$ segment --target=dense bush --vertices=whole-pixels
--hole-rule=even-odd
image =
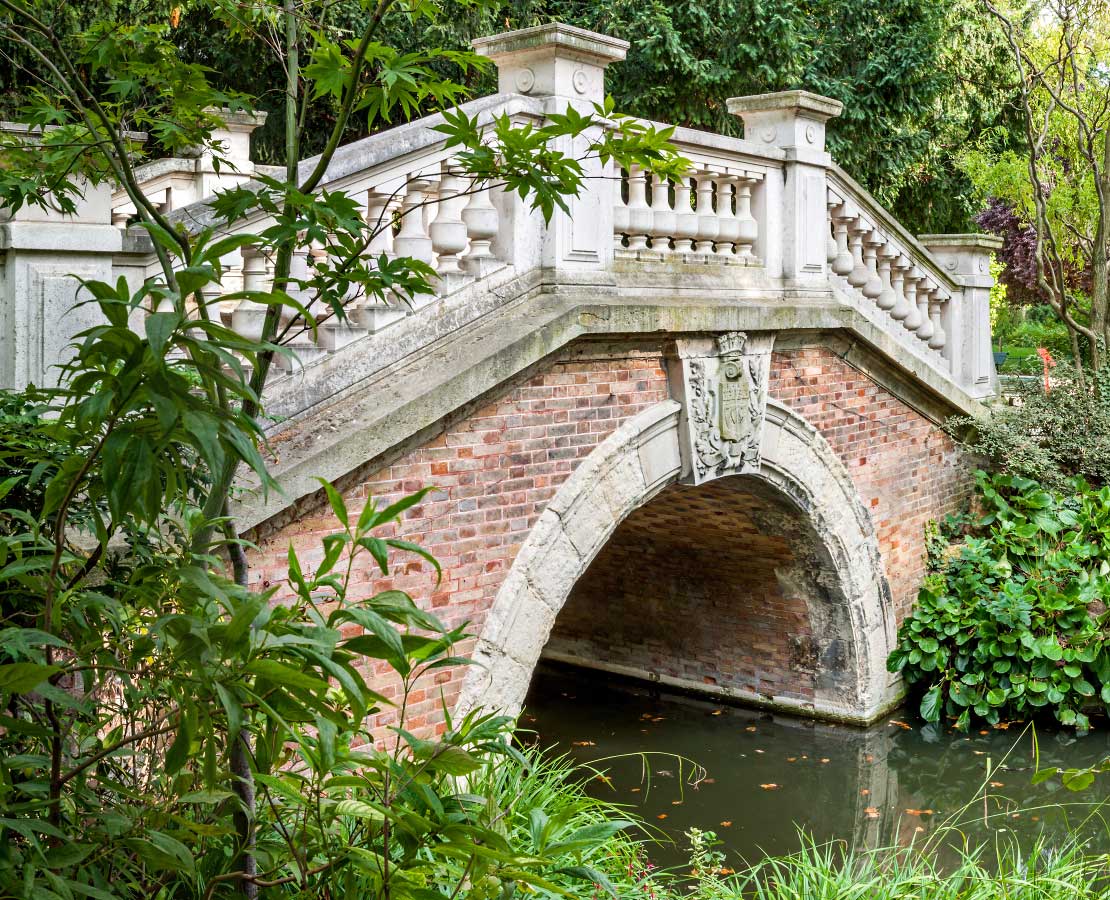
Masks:
[[[1060,723],[1086,730],[1091,709],[1110,704],[1110,620],[1105,602],[1110,592],[1110,486],[1095,490],[1077,478],[1062,492],[1049,492],[1030,479],[1009,475],[979,474],[978,493],[984,512],[970,523],[965,537],[949,549],[934,541],[933,567],[911,616],[901,626],[898,645],[887,662],[891,671],[901,671],[909,684],[922,691],[920,714],[929,722],[951,719],[957,729],[966,730],[974,716],[991,723],[1051,712]]]
[[[1070,478],[1081,477],[1097,488],[1110,483],[1110,373],[1104,371],[1088,376],[1086,383],[1080,384],[1071,369],[1059,365],[1053,374],[1051,390],[1046,393],[1042,382],[1038,380],[1019,386],[1015,406],[996,405],[987,419],[956,417],[946,423],[947,430],[961,439],[964,446],[973,453],[985,458],[992,469],[1037,481],[1049,489],[1064,490]]]

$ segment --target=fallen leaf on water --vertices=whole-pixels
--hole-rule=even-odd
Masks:
[[[1008,730],[1011,724],[1010,722],[998,722],[993,727],[997,730]]]
[[[721,709],[716,709],[711,711],[710,715],[715,716],[719,716],[723,714],[723,710]]]
[[[684,801],[680,800],[675,800],[671,801],[674,806],[682,805]]]
[[[729,820],[725,820],[727,821],[721,821],[720,823],[721,827],[731,827],[733,823]]]
[[[821,758],[820,761],[821,764],[826,764],[830,762],[830,758]]]
[[[582,747],[591,747],[596,746],[596,743],[592,741],[572,741],[573,746]]]
[[[978,733],[981,735],[988,735],[990,731],[986,730],[982,730]]]
[[[611,787],[614,786],[610,777],[604,774],[599,773],[595,776],[595,780],[598,780]]]
[[[797,757],[790,757],[786,758],[787,763],[792,763],[796,761],[797,761]]]
[[[924,815],[932,815],[934,811],[931,809],[905,809],[906,814],[917,817],[920,817]]]
[[[877,819],[881,816],[878,808],[874,807],[867,807],[864,811],[866,818],[873,819]]]
[[[1004,783],[996,781],[989,781],[989,785],[994,788],[999,788],[1004,787]]]
[[[637,787],[635,787],[630,789],[630,792],[634,793],[638,793],[641,792],[641,788]]]
[[[756,732],[758,727],[754,726],[749,726],[745,728],[745,731],[750,732]]]
[[[860,791],[860,795],[863,796],[870,796],[871,792],[869,789],[861,789]]]
[[[1033,816],[1032,815],[1031,820],[1035,822],[1039,822],[1041,817],[1037,816]]]
[[[662,813],[657,815],[657,819],[662,820],[668,818],[668,814],[664,813]]]
[[[777,790],[779,787],[779,785],[775,783],[766,783],[759,786],[764,790]]]
[[[905,722],[898,720],[891,720],[890,724],[901,728],[906,730],[910,730],[911,726]]]
[[[735,870],[729,867],[720,867],[715,874],[724,875],[730,875],[735,874]]]

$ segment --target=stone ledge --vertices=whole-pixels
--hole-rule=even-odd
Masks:
[[[324,408],[314,407],[276,435],[275,448],[281,457],[273,472],[285,495],[247,496],[234,510],[245,531],[256,527],[319,491],[316,475],[335,481],[397,448],[430,439],[447,419],[582,336],[657,336],[739,330],[849,334],[857,339],[842,356],[900,397],[911,396],[913,406],[936,420],[945,413],[981,414],[982,406],[953,384],[932,371],[854,309],[828,301],[788,307],[778,298],[731,304],[720,293],[699,302],[692,296],[646,304],[612,296],[598,304],[598,287],[580,286],[553,289],[541,283],[530,286],[523,294],[500,304],[483,318],[368,376]]]

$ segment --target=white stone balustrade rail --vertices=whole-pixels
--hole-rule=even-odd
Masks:
[[[407,255],[436,270],[432,293],[412,299],[349,297],[346,322],[313,308],[323,321],[315,339],[304,328],[287,336],[297,361],[278,361],[292,377],[271,384],[281,415],[295,415],[356,383],[368,371],[416,354],[538,285],[603,285],[608,292],[669,291],[677,303],[687,288],[733,299],[721,302],[850,308],[872,325],[886,355],[908,354],[920,371],[974,399],[992,394],[995,382],[986,305],[990,282],[986,267],[993,239],[980,236],[913,236],[832,161],[824,146],[825,123],[841,111],[837,102],[798,91],[728,100],[729,110],[744,119],[744,139],[677,128],[672,143],[692,165],[684,178],[669,180],[588,160],[581,194],[548,222],[498,185],[476,185],[456,169],[433,115],[339,148],[320,187],[357,198],[367,222],[382,225],[364,251],[370,257]],[[124,194],[93,190],[71,219],[25,210],[0,222],[0,384],[7,387],[50,380],[49,369],[63,357],[68,332],[54,325],[76,296],[71,274],[107,280],[124,275],[135,288],[159,274],[156,262]],[[604,97],[604,68],[625,55],[625,42],[556,24],[476,41],[476,47],[498,66],[500,93],[463,106],[484,125],[501,115],[533,124],[573,103],[585,110]],[[144,185],[172,220],[189,228],[220,227],[207,200],[214,190],[247,183],[264,169],[250,163],[248,138],[258,119],[229,117],[224,144],[235,165],[217,172],[209,157],[157,161],[139,169]],[[248,250],[225,258],[222,284],[210,287],[210,297],[272,284],[273,261]],[[219,311],[224,321],[244,335],[258,336],[265,308],[257,304],[225,302]],[[315,267],[330,263],[328,246],[301,248],[293,260],[292,277],[307,280]],[[269,223],[262,214],[235,224],[235,230],[259,230]],[[567,141],[562,150],[576,153],[582,145]],[[316,165],[305,160],[302,175]]]

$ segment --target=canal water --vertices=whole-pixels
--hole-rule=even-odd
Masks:
[[[799,849],[799,831],[821,844],[835,839],[862,850],[937,840],[941,828],[949,844],[957,834],[944,826],[955,824],[973,845],[1013,838],[1028,846],[1037,837],[1059,842],[1067,828],[1081,835],[1091,851],[1110,852],[1110,807],[1101,809],[1110,788],[1110,775],[1078,795],[1064,789],[1057,780],[1033,786],[1035,743],[1039,749],[1041,766],[1084,767],[1110,755],[1110,730],[1095,731],[1082,739],[1065,732],[1034,732],[1019,722],[962,736],[921,722],[903,710],[867,728],[840,726],[729,706],[591,672],[543,666],[536,673],[521,722],[528,739],[600,772],[589,781],[592,794],[626,805],[641,815],[661,839],[651,855],[659,865],[679,865],[686,859],[684,832],[693,826],[717,832],[732,866]]]

